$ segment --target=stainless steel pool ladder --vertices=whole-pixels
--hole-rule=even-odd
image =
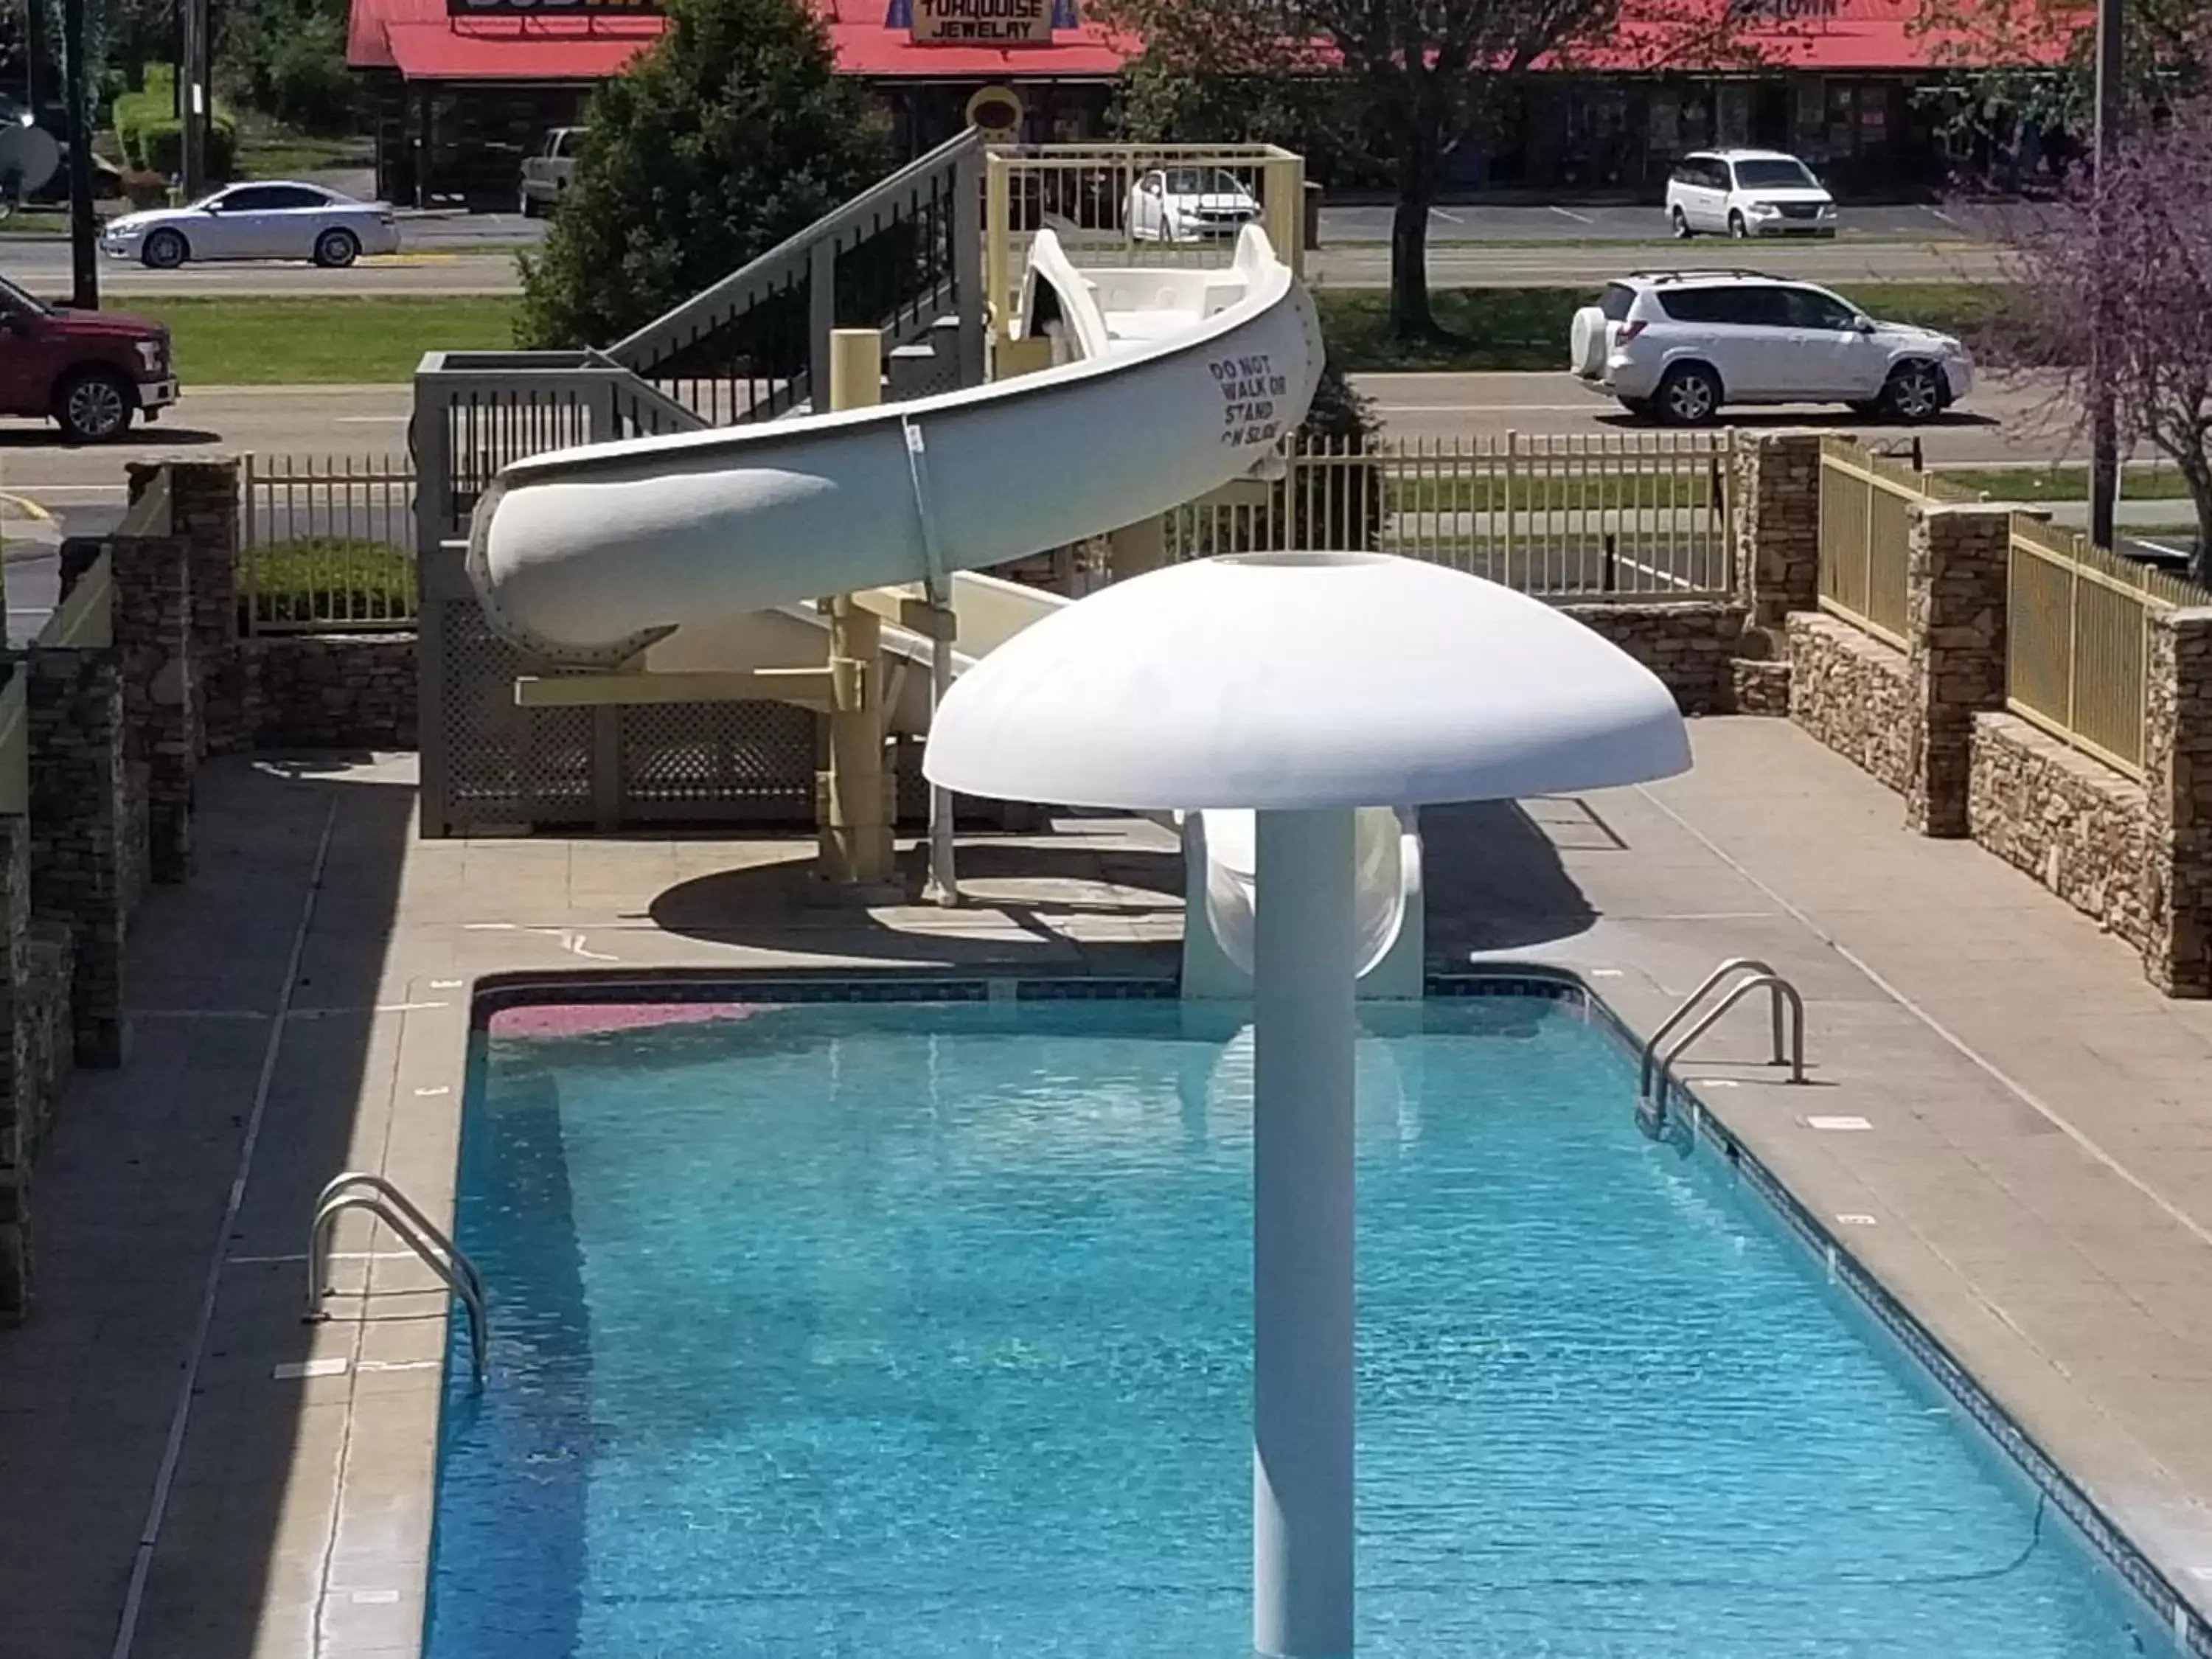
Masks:
[[[324,1304],[331,1291],[328,1273],[330,1242],[338,1216],[348,1210],[365,1210],[384,1224],[445,1284],[452,1296],[461,1302],[468,1314],[471,1352],[475,1377],[481,1383],[485,1370],[487,1315],[481,1278],[472,1261],[397,1186],[383,1177],[367,1171],[349,1171],[338,1176],[324,1187],[316,1201],[307,1252],[307,1316],[311,1321],[326,1317]]]
[[[1804,1083],[1804,1012],[1802,997],[1794,986],[1762,959],[1735,958],[1720,964],[1655,1031],[1642,1050],[1639,1081],[1638,1116],[1654,1126],[1664,1121],[1667,1082],[1674,1061],[1743,998],[1761,988],[1771,992],[1771,1065],[1790,1065],[1791,1084]],[[1738,975],[1696,1023],[1662,1053],[1661,1045],[1731,975]],[[1789,1013],[1785,1043],[1785,1006]]]

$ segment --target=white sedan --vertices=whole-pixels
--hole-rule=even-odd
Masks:
[[[1215,237],[1235,237],[1244,224],[1260,221],[1261,205],[1235,176],[1216,167],[1182,166],[1149,171],[1133,183],[1126,207],[1128,233],[1132,240],[1176,242],[1196,241]]]
[[[138,259],[154,269],[173,269],[189,260],[303,259],[325,267],[347,267],[362,254],[392,253],[400,247],[395,215],[387,204],[362,203],[311,184],[264,181],[231,185],[187,206],[131,213],[110,221],[102,230],[101,245],[112,257]]]

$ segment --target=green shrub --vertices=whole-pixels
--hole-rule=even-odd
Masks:
[[[144,169],[173,178],[182,173],[182,124],[167,117],[148,124],[139,131]],[[208,180],[217,184],[230,179],[235,170],[237,137],[235,124],[220,112],[207,130],[205,161]]]
[[[131,168],[143,170],[146,166],[144,143],[145,129],[153,123],[173,121],[171,92],[165,86],[158,94],[150,90],[125,94],[112,101],[111,118],[124,161]]]
[[[687,299],[841,204],[890,169],[886,127],[862,90],[837,74],[821,16],[806,0],[669,0],[665,34],[595,94],[586,117],[593,136],[539,256],[525,258],[520,343],[538,347],[605,344]]]

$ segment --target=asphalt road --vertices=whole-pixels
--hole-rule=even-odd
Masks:
[[[1460,438],[1502,440],[1505,434],[1592,435],[1648,430],[1611,401],[1588,393],[1571,374],[1562,372],[1473,374],[1370,374],[1352,377],[1361,391],[1372,398],[1389,434],[1400,439],[1446,441]],[[1916,428],[1857,416],[1838,406],[1805,405],[1728,411],[1729,422],[1749,430],[1816,426],[1850,433],[1873,445],[1908,448],[1917,435],[1929,465],[1963,465],[2083,459],[2087,436],[2076,434],[2071,413],[2054,407],[2049,385],[2025,378],[1984,385],[1942,419]]]
[[[1658,206],[1605,206],[1567,204],[1516,206],[1460,205],[1431,209],[1429,227],[1431,244],[1498,240],[1548,243],[1602,240],[1658,240],[1670,234],[1664,209]],[[1969,210],[1923,206],[1858,207],[1845,205],[1838,213],[1839,240],[1870,238],[1917,240],[1946,240],[1986,234],[1990,216]],[[1323,207],[1321,227],[1322,244],[1389,241],[1395,210],[1387,204]]]
[[[1431,279],[1437,286],[1595,286],[1626,270],[1684,264],[1749,264],[1781,274],[1836,282],[1983,279],[1996,273],[2000,255],[1958,216],[1924,208],[1850,210],[1834,242],[1771,241],[1752,246],[1705,239],[1685,245],[1667,239],[1663,215],[1656,208],[1472,208],[1436,209],[1431,220]],[[509,293],[517,288],[516,245],[542,237],[544,224],[507,215],[410,216],[404,222],[405,250],[339,272],[270,261],[195,266],[163,273],[102,255],[99,276],[104,298],[120,307],[139,295],[451,295]],[[1322,210],[1322,243],[1309,257],[1309,276],[1316,286],[1377,287],[1388,282],[1390,209],[1349,206]],[[72,283],[70,247],[61,240],[0,237],[0,272],[41,295],[65,296]]]
[[[1434,287],[1596,286],[1628,270],[1677,268],[1747,267],[1829,283],[1983,280],[2000,274],[2000,252],[1966,241],[1920,244],[1882,241],[1741,244],[1700,241],[1693,243],[1564,244],[1555,248],[1464,242],[1439,245],[1430,251],[1430,279]],[[473,295],[512,293],[520,284],[512,251],[416,252],[364,260],[347,271],[326,271],[305,264],[245,262],[155,272],[121,261],[104,261],[100,275],[103,302],[119,309],[144,296]],[[1316,287],[1378,288],[1388,283],[1389,250],[1382,246],[1325,246],[1309,255],[1308,277]],[[44,243],[13,243],[0,250],[0,272],[36,294],[65,297],[72,282],[66,249]]]

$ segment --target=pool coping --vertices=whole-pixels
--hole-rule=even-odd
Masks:
[[[1053,1000],[1173,1000],[1180,993],[1175,977],[1078,975],[1047,969],[980,974],[972,968],[868,969],[843,964],[819,969],[525,969],[410,981],[387,1152],[408,1152],[406,1184],[440,1226],[453,1226],[460,1127],[475,1041],[498,1012],[523,1006],[653,1001],[975,1002]],[[1687,1109],[1674,1120],[1729,1164],[1936,1386],[1959,1404],[2019,1474],[2055,1506],[2186,1655],[2212,1659],[2212,1623],[1840,1237],[1818,1217],[1707,1101],[1669,1075],[1670,1095]],[[425,1635],[445,1374],[442,1367],[354,1398],[355,1431],[340,1472],[331,1559],[334,1576],[346,1561],[368,1557],[419,1574],[412,1592],[364,1620],[339,1618],[327,1584],[318,1626],[331,1659],[421,1654]],[[1646,1042],[1582,974],[1566,967],[1503,958],[1425,975],[1425,998],[1533,995],[1570,1003],[1632,1056]],[[435,1316],[415,1325],[444,1357],[453,1309],[442,1297]],[[368,1500],[352,1465],[356,1448],[376,1450],[376,1477]]]

